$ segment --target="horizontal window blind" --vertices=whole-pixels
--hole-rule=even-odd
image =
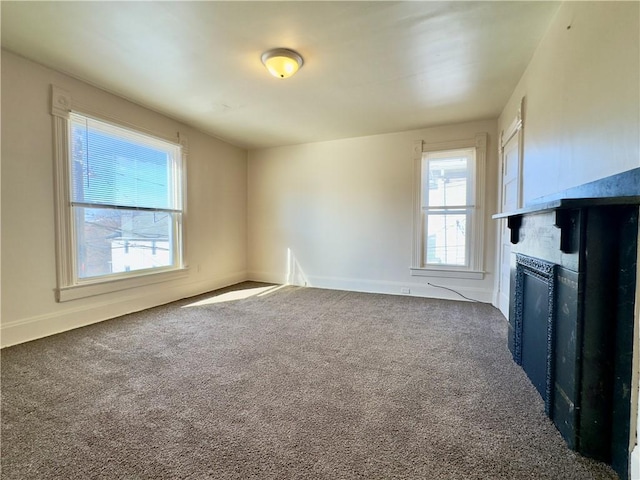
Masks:
[[[92,205],[147,209],[181,210],[182,206],[180,197],[175,187],[177,171],[176,162],[181,149],[176,145],[80,115],[72,114],[70,120],[71,132],[71,199],[74,204],[87,206]]]
[[[69,159],[71,212],[74,219],[72,226],[75,255],[75,279],[82,280],[128,275],[135,272],[181,268],[182,264],[182,186],[181,182],[182,154],[180,146],[148,135],[74,113],[69,118],[70,155]]]

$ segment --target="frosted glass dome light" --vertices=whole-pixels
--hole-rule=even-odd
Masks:
[[[303,60],[300,54],[292,50],[281,48],[276,48],[263,53],[261,58],[263,63],[269,72],[275,77],[284,79],[290,77],[296,73],[303,64]]]

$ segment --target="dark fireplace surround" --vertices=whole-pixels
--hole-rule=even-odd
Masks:
[[[640,199],[640,167],[632,170],[573,188],[544,198],[520,210],[494,215],[496,219],[506,219],[511,235],[511,284],[508,346],[516,363],[520,364],[544,401],[546,414],[550,417],[569,446],[584,455],[610,464],[623,480],[629,478],[631,396],[638,237],[638,218]]]

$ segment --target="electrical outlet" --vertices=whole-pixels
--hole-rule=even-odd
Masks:
[[[403,287],[402,289],[401,287],[401,293],[404,294],[410,294],[411,292],[410,288]]]

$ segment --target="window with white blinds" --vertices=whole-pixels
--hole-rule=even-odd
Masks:
[[[70,113],[68,123],[69,154],[68,158],[70,214],[72,238],[74,283],[124,277],[182,268],[182,227],[183,205],[182,178],[182,157],[180,145],[76,113]]]

